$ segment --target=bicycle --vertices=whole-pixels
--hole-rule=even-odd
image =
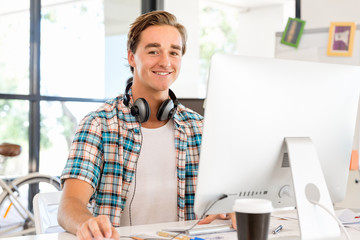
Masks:
[[[30,184],[39,184],[40,189],[45,189],[48,191],[61,190],[59,178],[48,175],[37,173],[30,173],[30,174],[12,179],[6,179],[0,178],[0,190],[1,188],[0,197],[0,238],[7,237],[35,234],[35,222],[33,214],[28,208],[28,190]],[[19,145],[4,143],[0,145],[0,164],[10,157],[18,156],[21,152],[21,148]],[[5,220],[9,217],[8,221]]]

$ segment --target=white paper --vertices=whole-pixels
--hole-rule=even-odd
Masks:
[[[353,211],[349,209],[344,209],[336,211],[336,214],[338,218],[344,225],[351,224],[359,224],[360,222],[360,214]]]

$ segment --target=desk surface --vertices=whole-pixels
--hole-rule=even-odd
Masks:
[[[291,219],[281,219],[276,216],[272,216],[271,218],[269,234],[269,239],[273,239],[290,240],[299,239],[299,229],[297,220]],[[167,228],[182,227],[189,227],[193,225],[196,221],[187,221],[185,222],[180,222],[164,223],[147,225],[143,225],[128,227],[122,227],[118,228],[121,238],[128,236],[132,236],[142,234],[147,234],[151,233],[153,234],[157,232]],[[58,233],[35,235],[16,237],[10,239],[12,240],[77,240],[76,236],[65,232],[63,233]],[[360,231],[353,228],[347,228],[347,230],[352,239],[360,239]],[[237,240],[236,232],[223,233],[223,240],[230,240],[232,239]],[[273,229],[280,225],[283,225],[283,230],[279,233],[275,235],[271,233]],[[221,224],[224,222],[218,221],[214,224]],[[342,239],[346,239],[346,238],[342,231]]]

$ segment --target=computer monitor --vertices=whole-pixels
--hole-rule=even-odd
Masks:
[[[266,198],[271,200],[275,208],[279,208],[299,205],[300,197],[305,194],[305,189],[300,189],[295,199],[293,181],[294,175],[306,184],[309,177],[321,178],[323,173],[332,202],[340,202],[345,195],[358,106],[360,83],[360,66],[355,66],[277,59],[240,56],[223,54],[215,54],[212,59],[205,105],[204,125],[194,210],[200,217],[206,208],[221,195],[226,194],[228,197],[218,202],[209,210],[208,214],[232,212],[233,201],[237,198]],[[296,159],[295,149],[289,152],[289,141],[299,137],[309,139],[312,143],[320,163],[305,157],[306,161],[291,162],[288,158]],[[290,165],[299,165],[303,165],[292,169]],[[311,172],[319,165],[319,171]],[[320,186],[321,189],[327,191],[326,187]],[[327,198],[322,193],[322,199]]]

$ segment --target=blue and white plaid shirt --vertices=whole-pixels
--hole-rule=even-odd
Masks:
[[[61,177],[62,182],[69,178],[76,178],[88,182],[95,190],[90,201],[94,206],[94,215],[108,215],[114,227],[120,226],[120,215],[125,206],[128,190],[134,174],[141,147],[141,126],[135,117],[131,115],[129,107],[124,106],[122,95],[112,100],[108,101],[96,111],[88,114],[81,122],[74,138],[67,162]],[[180,221],[195,219],[195,214],[193,209],[197,178],[203,122],[202,116],[179,104],[173,118],[174,122],[176,156],[177,162],[178,196],[178,216]]]

